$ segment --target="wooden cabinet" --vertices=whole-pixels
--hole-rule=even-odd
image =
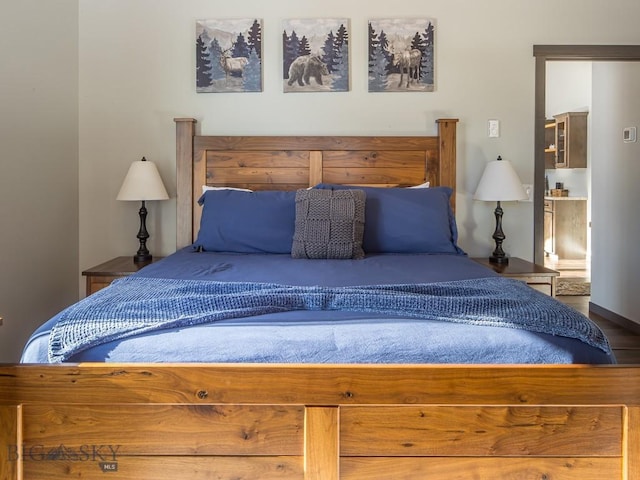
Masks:
[[[553,121],[548,121],[545,125],[545,168],[587,168],[587,118],[588,112],[568,112],[559,115],[555,115]]]
[[[135,263],[132,256],[121,257],[117,257],[106,262],[86,270],[81,273],[86,277],[86,296],[90,295],[106,287],[116,279],[128,276],[138,271],[142,268],[148,265],[163,258],[164,257],[154,257],[152,262],[144,263]]]
[[[555,145],[556,139],[555,141],[556,124],[555,119],[545,120],[545,169],[551,169],[555,168],[555,158],[556,150]]]
[[[544,203],[544,251],[546,255],[555,255],[554,234],[554,209],[553,211],[554,203],[552,200],[546,200],[545,198]]]
[[[509,257],[509,264],[499,264],[491,263],[488,258],[473,258],[473,260],[489,268],[503,276],[519,280],[525,282],[531,287],[550,296],[555,296],[556,292],[556,280],[560,272],[527,261],[516,257]]]
[[[545,254],[555,255],[560,259],[585,259],[587,251],[587,210],[586,199],[582,198],[563,197],[553,198],[547,197],[544,201],[544,246]]]

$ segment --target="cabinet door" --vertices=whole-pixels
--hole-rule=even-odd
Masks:
[[[555,126],[555,168],[587,168],[587,118],[588,112],[569,112],[554,116],[556,121]]]
[[[554,251],[560,259],[585,259],[586,255],[587,241],[586,200],[559,200],[554,202]]]
[[[551,169],[555,168],[555,155],[556,151],[555,144],[555,130],[556,124],[555,120],[547,120],[545,124],[545,169]]]
[[[553,255],[555,253],[554,236],[554,216],[552,208],[547,208],[547,202],[545,202],[544,221],[544,250],[545,254]]]
[[[567,152],[566,145],[567,135],[567,116],[561,117],[556,117],[556,126],[555,143],[556,141],[555,166],[557,168],[562,168],[567,167]]]

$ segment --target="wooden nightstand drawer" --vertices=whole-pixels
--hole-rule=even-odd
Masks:
[[[556,282],[559,272],[524,260],[516,257],[511,257],[508,264],[504,265],[491,263],[487,258],[474,258],[473,260],[489,268],[503,276],[525,282],[531,287],[548,295],[555,296],[556,292]]]
[[[86,277],[86,295],[90,295],[110,285],[114,280],[128,276],[138,271],[151,263],[161,260],[164,257],[154,257],[151,262],[136,264],[131,256],[125,257],[117,257],[104,263],[91,268],[82,272],[82,275]]]
[[[86,275],[86,289],[87,295],[94,293],[108,286],[115,280],[124,276],[125,275],[117,276],[94,276]]]
[[[545,280],[544,278],[540,277],[512,277],[512,278],[523,281],[533,288],[537,290],[550,296],[555,296],[555,277],[550,277]]]

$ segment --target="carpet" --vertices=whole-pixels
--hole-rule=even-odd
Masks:
[[[588,296],[590,293],[591,285],[589,280],[585,278],[573,277],[559,277],[556,286],[556,295]]]

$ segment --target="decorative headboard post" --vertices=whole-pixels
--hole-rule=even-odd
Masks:
[[[176,187],[177,191],[176,234],[176,245],[178,249],[193,244],[192,233],[193,201],[193,140],[195,133],[195,126],[196,120],[192,118],[174,118],[176,125]]]
[[[439,185],[448,185],[455,189],[456,185],[456,125],[459,119],[437,119],[438,128],[439,146],[440,167],[439,174],[440,172]],[[452,207],[455,212],[455,193],[451,198]]]

